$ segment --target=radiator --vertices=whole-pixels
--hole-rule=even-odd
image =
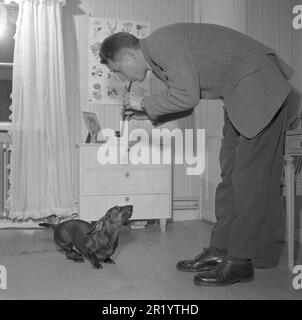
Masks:
[[[8,196],[9,182],[8,176],[9,174],[9,170],[8,166],[10,162],[10,153],[12,153],[8,150],[10,146],[9,143],[0,142],[0,147],[0,217],[4,217],[7,216],[7,211],[5,207],[5,203]]]

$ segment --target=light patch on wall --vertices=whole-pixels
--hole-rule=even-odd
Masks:
[[[5,34],[5,32],[7,28],[7,11],[6,7],[2,4],[0,4],[0,37],[4,36]]]

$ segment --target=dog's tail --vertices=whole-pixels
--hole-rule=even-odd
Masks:
[[[39,227],[40,226],[51,228],[54,230],[56,229],[57,225],[56,224],[44,223],[39,223]]]

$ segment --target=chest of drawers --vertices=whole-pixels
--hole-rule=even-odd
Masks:
[[[116,205],[122,206],[130,204],[133,205],[133,214],[131,219],[159,219],[161,228],[164,231],[166,227],[167,218],[171,218],[171,196],[172,185],[171,164],[133,164],[130,158],[127,164],[122,163],[112,164],[102,164],[98,161],[97,156],[99,144],[79,144],[80,170],[80,185],[79,214],[81,219],[89,221],[96,220],[104,215],[108,209]],[[123,156],[125,160],[131,153],[129,147]]]

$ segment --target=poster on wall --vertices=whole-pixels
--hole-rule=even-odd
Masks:
[[[115,74],[109,70],[107,66],[100,63],[99,51],[102,41],[107,37],[114,33],[122,31],[131,33],[138,38],[143,38],[149,35],[150,31],[150,26],[148,22],[111,19],[93,17],[89,16],[89,50],[88,54],[89,68],[89,90],[88,103],[93,104],[110,104],[121,105],[122,101],[122,96],[129,84],[127,80],[123,81]],[[150,75],[148,74],[143,82],[134,82],[131,88],[131,92],[139,97],[150,95]]]

